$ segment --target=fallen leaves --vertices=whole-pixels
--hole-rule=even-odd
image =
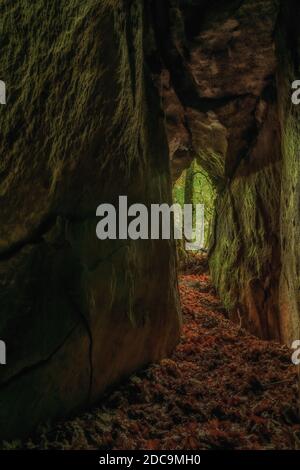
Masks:
[[[211,284],[206,269],[206,259],[185,267],[188,271],[180,276],[180,289],[184,318],[182,338],[171,358],[165,359],[132,376],[128,381],[105,396],[97,408],[75,419],[61,423],[24,443],[19,443],[18,447],[45,449],[151,449],[285,449],[300,448],[300,428],[297,404],[298,392],[296,370],[291,363],[289,350],[280,344],[259,340],[228,320]]]

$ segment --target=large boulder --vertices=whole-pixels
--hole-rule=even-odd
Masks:
[[[103,202],[117,204],[119,195],[127,195],[129,202],[157,203],[171,201],[168,152],[158,97],[144,64],[144,40],[148,33],[144,24],[143,1],[120,2],[116,0],[80,1],[4,1],[0,6],[1,42],[1,78],[7,84],[7,106],[1,106],[0,177],[0,337],[7,345],[7,364],[0,367],[0,438],[10,438],[28,433],[42,421],[61,417],[95,402],[106,388],[142,365],[167,355],[178,341],[180,325],[174,246],[172,241],[98,240],[96,236],[96,207]]]

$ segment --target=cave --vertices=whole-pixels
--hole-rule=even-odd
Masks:
[[[299,85],[300,75],[300,4],[295,0],[140,0],[4,1],[0,7],[1,39],[0,95],[1,146],[0,173],[0,346],[0,449],[23,448],[180,449],[298,449],[300,445],[299,363],[300,317],[300,165],[299,161],[300,131]],[[126,236],[127,210],[118,206],[122,196],[129,205],[161,206],[189,200],[187,180],[191,177],[198,190],[197,201],[205,206],[205,238],[197,253],[188,254],[174,237]],[[115,215],[120,230],[102,235],[99,217],[108,206],[120,208]],[[94,427],[87,439],[85,425]]]

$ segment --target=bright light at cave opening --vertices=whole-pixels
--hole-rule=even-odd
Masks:
[[[199,217],[199,210],[197,215],[196,207],[202,204],[203,210],[203,223],[203,243],[198,248],[198,250],[204,249],[205,251],[208,247],[212,228],[216,193],[211,181],[206,171],[194,160],[188,169],[182,172],[181,176],[176,181],[173,188],[173,195],[174,203],[179,203],[182,207],[186,204],[192,204],[194,209],[193,212],[193,226],[197,228],[200,222]],[[187,249],[179,242],[178,247],[179,252],[183,249]]]

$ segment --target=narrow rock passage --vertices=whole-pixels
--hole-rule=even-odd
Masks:
[[[297,386],[296,369],[291,362],[291,353],[286,347],[276,343],[259,340],[225,318],[224,311],[217,298],[205,268],[206,258],[197,258],[179,278],[184,320],[181,342],[170,359],[166,359],[141,371],[105,396],[99,407],[72,420],[60,423],[50,429],[41,430],[40,434],[25,442],[5,443],[4,448],[14,447],[48,449],[180,449],[270,449],[299,448],[300,426],[297,416]]]

